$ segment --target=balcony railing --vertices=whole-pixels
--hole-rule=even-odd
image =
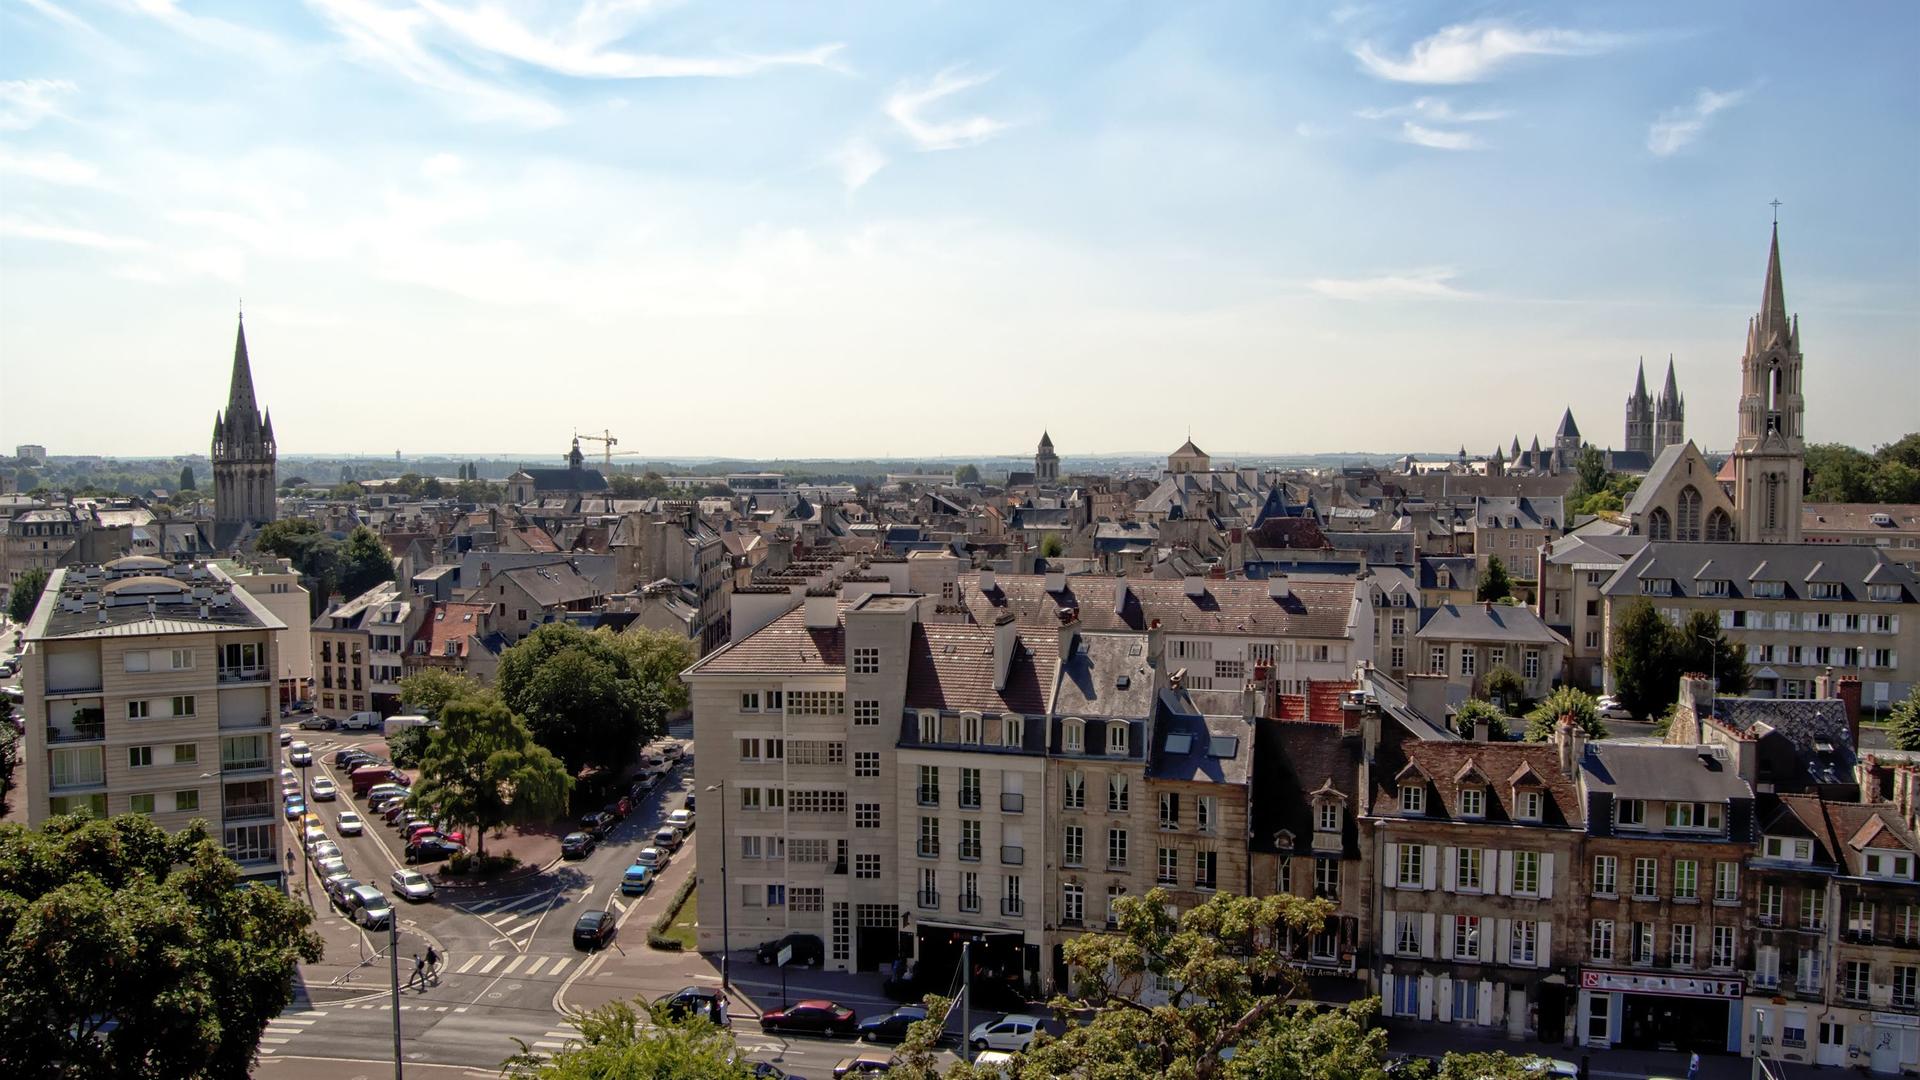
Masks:
[[[1060,924],[1064,927],[1069,927],[1078,928],[1083,926],[1083,918],[1076,916],[1070,917],[1063,917]]]
[[[918,856],[922,858],[937,858],[940,850],[940,843],[936,840],[927,840],[923,839],[918,842],[917,849]]]
[[[959,860],[977,862],[981,860],[982,854],[982,847],[979,841],[963,841],[959,844]]]
[[[104,739],[104,720],[95,722],[83,722],[75,723],[70,726],[47,725],[48,741],[54,743],[97,741]]]
[[[1000,849],[1000,861],[1005,865],[1023,865],[1024,859],[1024,847],[1017,846],[1002,845]]]
[[[269,818],[274,816],[275,808],[271,802],[258,802],[254,803],[230,803],[225,808],[223,817],[226,822],[232,822],[243,819],[256,818]]]
[[[935,786],[921,786],[916,789],[918,805],[928,807],[939,806],[939,788]]]
[[[1874,937],[1874,930],[1863,928],[1849,928],[1842,933],[1845,941],[1855,944],[1872,944]]]
[[[218,681],[222,683],[234,683],[266,680],[269,676],[269,670],[264,666],[251,666],[229,667],[224,666],[218,669]]]
[[[268,769],[269,761],[265,756],[256,758],[234,759],[222,760],[222,771],[236,772]]]
[[[980,897],[976,894],[963,894],[959,897],[958,906],[961,912],[978,912],[980,908]]]
[[[1003,792],[1000,797],[1000,805],[1002,812],[1011,813],[1022,813],[1024,809],[1024,797],[1023,793]]]
[[[930,910],[939,908],[939,895],[937,891],[922,890],[917,894],[918,906]]]
[[[1007,917],[1021,917],[1024,912],[1024,901],[1019,898],[1002,898],[1000,906],[1001,915]]]
[[[981,794],[978,790],[962,788],[958,797],[958,807],[964,809],[977,810],[981,808]]]

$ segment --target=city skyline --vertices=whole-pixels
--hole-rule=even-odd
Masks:
[[[1920,213],[1904,183],[1920,163],[1908,52],[1920,15],[1896,4],[1811,14],[1788,7],[1630,5],[1533,17],[1514,9],[1438,5],[1403,15],[1353,3],[1279,14],[1252,6],[1121,14],[1003,9],[760,10],[749,23],[698,5],[600,5],[568,18],[540,8],[315,0],[302,9],[33,2],[0,7],[0,338],[6,441],[127,457],[197,451],[225,388],[235,303],[245,298],[256,383],[291,456],[397,446],[420,456],[493,442],[564,448],[573,430],[613,428],[624,449],[659,458],[905,458],[1019,453],[1050,430],[1065,458],[1196,441],[1275,455],[1465,445],[1471,455],[1550,433],[1569,404],[1593,444],[1622,448],[1621,411],[1637,363],[1675,357],[1695,442],[1724,451],[1732,441],[1745,320],[1757,309],[1773,200],[1778,198],[1788,310],[1805,316],[1808,439],[1872,447],[1912,428],[1910,402],[1875,389],[1912,376],[1920,332]],[[74,372],[124,389],[66,410]],[[977,401],[961,424],[928,424],[923,402]],[[355,408],[368,392],[404,392],[402,412]]]

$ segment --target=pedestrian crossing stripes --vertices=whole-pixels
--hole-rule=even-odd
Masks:
[[[452,973],[458,975],[470,974],[481,975],[491,975],[505,960],[506,964],[497,974],[503,975],[520,974],[528,978],[544,974],[550,976],[557,975],[570,966],[575,958],[571,956],[531,956],[524,954],[513,956],[509,959],[509,954],[484,954],[477,953],[469,955]]]
[[[290,1042],[328,1012],[324,1010],[307,1010],[270,1019],[260,1040],[260,1054],[271,1055]]]
[[[569,1041],[578,1041],[578,1032],[569,1030],[547,1030],[542,1039],[531,1040],[531,1046],[538,1049],[555,1050],[563,1049]]]
[[[459,909],[482,919],[497,935],[495,942],[505,942],[523,950],[530,944],[532,933],[546,912],[559,901],[559,893],[551,891],[502,897],[455,905]]]

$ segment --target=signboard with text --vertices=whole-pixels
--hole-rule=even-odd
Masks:
[[[1588,990],[1629,992],[1669,996],[1740,999],[1745,989],[1740,978],[1716,978],[1615,971],[1600,969],[1583,969],[1581,973],[1581,987]]]

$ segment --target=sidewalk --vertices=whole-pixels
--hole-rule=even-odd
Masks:
[[[387,932],[367,932],[337,915],[328,903],[325,893],[316,886],[312,894],[317,907],[313,929],[321,935],[324,955],[318,963],[300,965],[295,984],[295,1003],[323,1005],[390,990],[391,972],[386,952],[391,938]],[[413,952],[424,952],[428,940],[403,922],[399,931],[402,980],[411,973]],[[296,884],[289,893],[295,902],[305,906],[304,890]]]
[[[1553,1043],[1514,1040],[1460,1030],[1436,1032],[1431,1024],[1412,1024],[1397,1018],[1380,1019],[1379,1025],[1388,1031],[1390,1051],[1436,1056],[1451,1052],[1495,1051],[1513,1055],[1535,1054],[1578,1064],[1583,1056],[1588,1058],[1591,1076],[1597,1080],[1644,1080],[1649,1077],[1686,1077],[1689,1059],[1688,1053],[1626,1050],[1590,1050]],[[1752,1075],[1752,1060],[1728,1054],[1702,1054],[1698,1080],[1748,1080]],[[1773,1064],[1788,1080],[1811,1080],[1818,1077],[1838,1077],[1849,1070],[1779,1062]]]

